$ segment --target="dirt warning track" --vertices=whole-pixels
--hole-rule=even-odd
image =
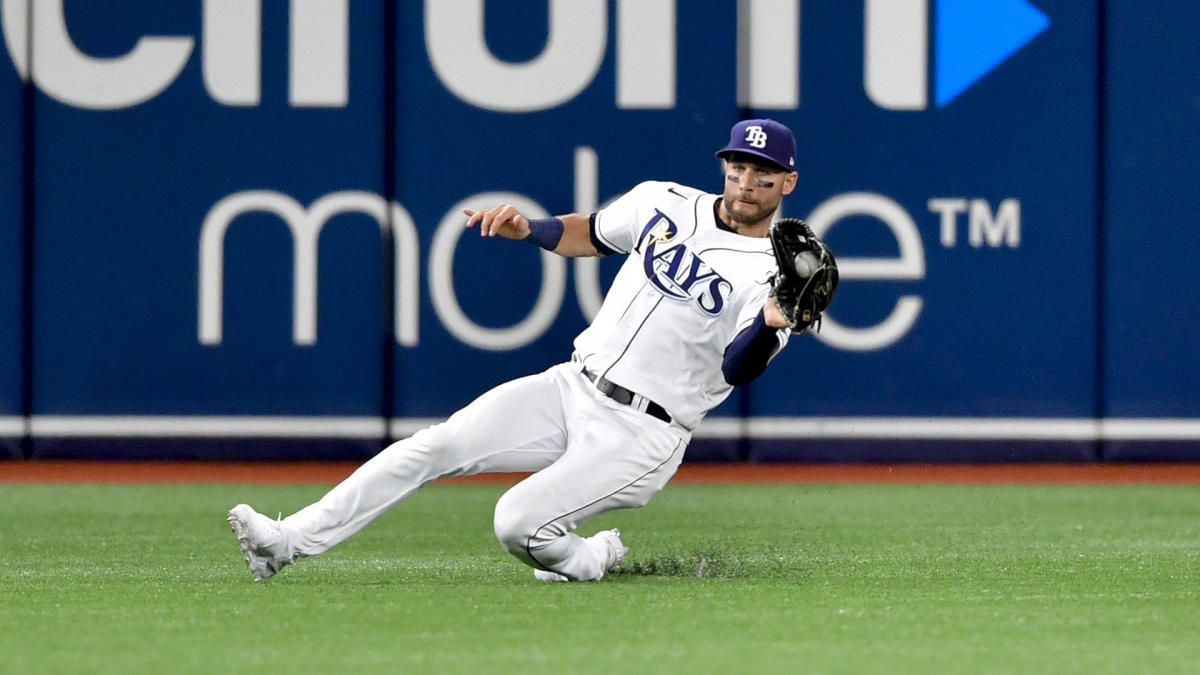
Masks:
[[[897,464],[684,464],[672,481],[688,483],[793,484],[901,483],[972,484],[1122,484],[1133,483],[1200,484],[1200,463],[1190,464]],[[353,472],[358,463],[291,462],[265,463],[36,461],[0,461],[0,483],[186,483],[335,484]],[[512,484],[527,475],[509,473],[445,479],[449,483]]]

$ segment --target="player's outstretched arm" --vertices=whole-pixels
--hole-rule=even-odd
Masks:
[[[748,384],[762,374],[770,361],[782,347],[777,334],[789,325],[774,298],[768,297],[759,313],[749,325],[736,335],[726,349],[722,360],[722,372],[727,383],[735,386]]]
[[[518,212],[514,206],[502,204],[488,209],[478,210],[463,209],[468,218],[467,229],[479,224],[481,237],[499,236],[506,239],[527,240],[565,257],[579,257],[596,256],[600,253],[591,242],[589,216],[579,214],[568,214],[554,218],[530,220]]]

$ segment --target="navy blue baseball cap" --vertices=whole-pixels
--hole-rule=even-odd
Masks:
[[[750,119],[737,123],[731,128],[729,144],[717,152],[716,156],[722,158],[731,153],[741,153],[761,158],[787,171],[795,171],[796,142],[792,132],[787,126],[772,119]]]

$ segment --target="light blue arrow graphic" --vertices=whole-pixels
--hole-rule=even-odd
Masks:
[[[1049,17],[1025,0],[937,0],[935,96],[937,106],[942,107],[967,89],[1049,26]]]

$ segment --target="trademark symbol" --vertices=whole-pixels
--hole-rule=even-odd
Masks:
[[[976,249],[986,245],[991,248],[1016,248],[1020,245],[1021,215],[1020,202],[1014,198],[1008,198],[1001,201],[997,209],[993,210],[987,200],[976,198],[932,198],[927,201],[929,210],[940,215],[940,242],[945,249],[957,246],[958,214],[967,213],[968,243]]]

